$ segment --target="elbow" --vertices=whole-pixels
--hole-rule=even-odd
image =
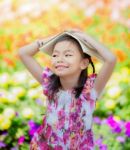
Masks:
[[[18,53],[17,54],[20,59],[21,59],[22,61],[25,56],[25,54],[22,48],[20,48],[19,50],[18,48]]]
[[[114,55],[112,59],[112,62],[116,63],[117,61],[117,57]]]
[[[18,49],[18,55],[20,58],[24,55],[25,55],[24,49],[23,48],[19,48],[21,49]]]
[[[18,48],[18,55],[21,55],[23,51],[21,47],[19,50]]]
[[[114,55],[112,55],[107,61],[107,62],[112,63],[116,63],[117,61],[117,57]]]

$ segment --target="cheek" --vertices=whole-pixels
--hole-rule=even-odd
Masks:
[[[51,63],[52,65],[55,64],[56,60],[55,59],[51,59]]]
[[[80,59],[76,57],[74,57],[67,60],[74,64],[80,64]]]

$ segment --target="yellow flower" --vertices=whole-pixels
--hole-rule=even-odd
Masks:
[[[13,93],[8,93],[7,98],[8,103],[13,103],[13,104],[17,103],[18,99]]]
[[[126,83],[130,82],[129,76],[130,74],[130,70],[126,67],[125,67],[121,69],[121,81],[126,82]]]
[[[119,116],[114,116],[114,118],[116,121],[120,121],[121,120]]]
[[[0,115],[0,124],[3,122],[4,118],[4,117],[1,113]]]
[[[15,116],[15,110],[12,108],[5,108],[4,112],[3,110],[3,114],[6,118],[10,119],[13,119]]]
[[[3,121],[0,125],[0,127],[2,130],[6,130],[10,128],[11,124],[11,120],[5,117],[4,117]]]
[[[39,93],[36,89],[35,87],[35,89],[31,89],[29,90],[27,95],[29,95],[27,96],[34,99],[39,97]]]
[[[18,138],[24,134],[22,129],[20,128],[18,128],[17,131],[16,136],[15,134],[16,138]]]
[[[111,100],[107,100],[105,104],[105,107],[109,109],[114,109],[116,105],[115,101],[110,99]]]
[[[0,90],[0,101],[1,103],[5,103],[8,102],[7,96],[7,92],[3,90]]]
[[[130,69],[127,67],[123,67],[121,70],[122,73],[128,75],[130,74]]]
[[[24,108],[22,112],[22,116],[27,119],[31,119],[34,115],[34,114],[32,109],[28,107],[29,108]]]
[[[19,98],[20,97],[24,96],[26,92],[26,90],[24,88],[20,87],[14,87],[16,88],[12,88],[11,91],[12,94]]]
[[[0,82],[1,86],[6,87],[7,87],[10,82],[10,77],[8,73],[4,73],[0,75]]]
[[[34,88],[38,86],[40,84],[34,79],[30,79],[29,82],[29,86],[32,88]]]

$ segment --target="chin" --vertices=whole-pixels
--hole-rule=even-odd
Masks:
[[[62,73],[56,73],[56,75],[60,77],[64,77],[68,76],[68,74]]]
[[[68,72],[60,71],[55,71],[55,74],[60,77],[64,77],[70,75],[70,71],[68,74]]]

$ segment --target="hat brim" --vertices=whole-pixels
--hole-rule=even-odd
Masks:
[[[57,40],[64,36],[70,36],[77,40],[77,41],[80,45],[82,49],[83,52],[91,56],[98,57],[96,58],[102,61],[103,61],[103,59],[96,50],[96,49],[93,48],[92,45],[91,45],[87,42],[82,40],[82,39],[75,35],[69,32],[65,31],[61,33],[49,40],[50,41],[45,42],[43,46],[38,49],[43,52],[44,52],[49,55],[51,56],[52,55],[54,46]]]

